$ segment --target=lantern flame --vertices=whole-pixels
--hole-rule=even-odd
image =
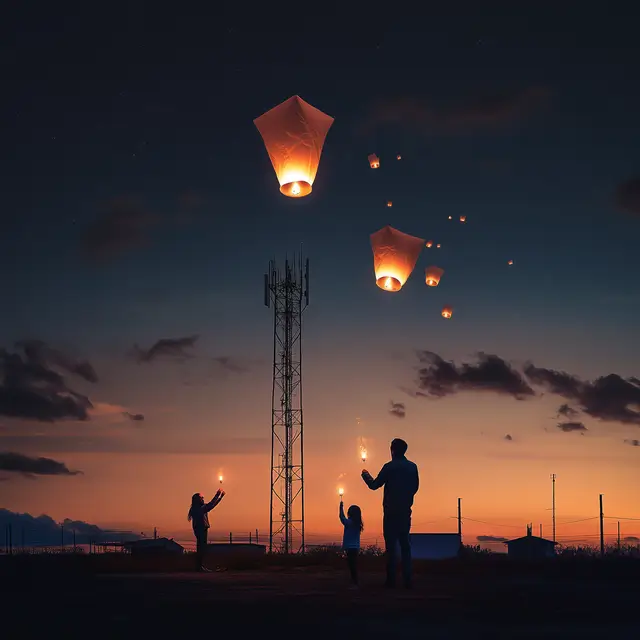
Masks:
[[[311,193],[314,180],[316,176],[325,139],[334,119],[303,100],[298,96],[294,96],[255,119],[254,122],[262,137],[280,185],[280,192],[289,197],[303,197]]]
[[[380,167],[380,161],[376,154],[370,154],[368,157],[369,164],[372,169],[376,169]]]
[[[338,489],[338,493],[341,498],[344,494],[344,490],[342,487]]]
[[[449,319],[452,317],[453,308],[449,306],[445,306],[442,310],[442,317]]]
[[[223,475],[219,475],[219,483],[222,484],[223,482]]]
[[[367,459],[367,451],[365,447],[363,446],[361,446],[361,459],[363,463],[365,463]]]
[[[438,286],[439,282],[441,278],[444,273],[444,270],[436,266],[429,266],[425,271],[425,281],[427,285],[433,287]]]
[[[386,226],[370,236],[374,260],[374,269],[377,286],[384,290],[394,292],[399,291],[412,273],[420,253],[425,243],[424,240],[399,231],[390,226]]]

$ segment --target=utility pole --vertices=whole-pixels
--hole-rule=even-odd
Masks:
[[[556,542],[556,508],[555,489],[556,473],[551,474],[552,486],[552,518],[553,542]]]
[[[600,530],[600,547],[601,557],[604,557],[605,552],[604,541],[604,523],[603,500],[603,494],[600,494],[599,496],[600,514],[599,512]]]
[[[457,516],[458,522],[458,534],[460,538],[460,542],[462,543],[462,525],[461,504],[461,498],[458,498],[458,518]]]
[[[621,548],[621,542],[620,525],[620,521],[617,521],[617,547],[619,552]]]
[[[65,525],[61,524],[61,551],[64,550],[64,526]]]
[[[540,523],[539,528],[539,537],[542,538],[543,536],[543,527],[542,523]]]

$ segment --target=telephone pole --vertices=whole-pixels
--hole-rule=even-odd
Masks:
[[[461,543],[462,541],[462,525],[461,504],[461,498],[458,498],[458,534],[460,538]]]
[[[604,557],[605,550],[604,543],[604,523],[603,500],[603,494],[600,494],[599,496],[600,514],[599,512],[600,530],[600,547],[601,557]]]
[[[555,488],[556,474],[554,473],[550,475],[552,482],[552,518],[553,542],[556,542],[556,509]]]

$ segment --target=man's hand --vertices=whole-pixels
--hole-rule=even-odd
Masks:
[[[364,479],[368,477],[371,477],[369,471],[365,469],[364,468],[361,474],[362,478]]]
[[[222,491],[223,490],[219,488],[216,493],[214,497],[219,497],[221,495]]]
[[[220,500],[226,495],[225,491],[219,490],[218,493],[218,499]]]

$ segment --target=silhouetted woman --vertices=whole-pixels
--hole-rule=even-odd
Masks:
[[[361,510],[358,505],[351,505],[348,509],[346,518],[342,498],[340,502],[339,514],[340,520],[344,527],[343,542],[343,549],[346,553],[353,588],[357,588],[358,584],[358,580],[357,561],[360,550],[360,537],[364,527],[363,524]]]
[[[193,530],[197,541],[196,558],[196,567],[197,571],[210,572],[204,565],[204,558],[206,551],[209,525],[208,513],[221,501],[225,494],[225,492],[219,489],[213,498],[209,503],[205,503],[203,496],[199,493],[193,494],[191,506],[188,513],[188,520],[192,522]]]

